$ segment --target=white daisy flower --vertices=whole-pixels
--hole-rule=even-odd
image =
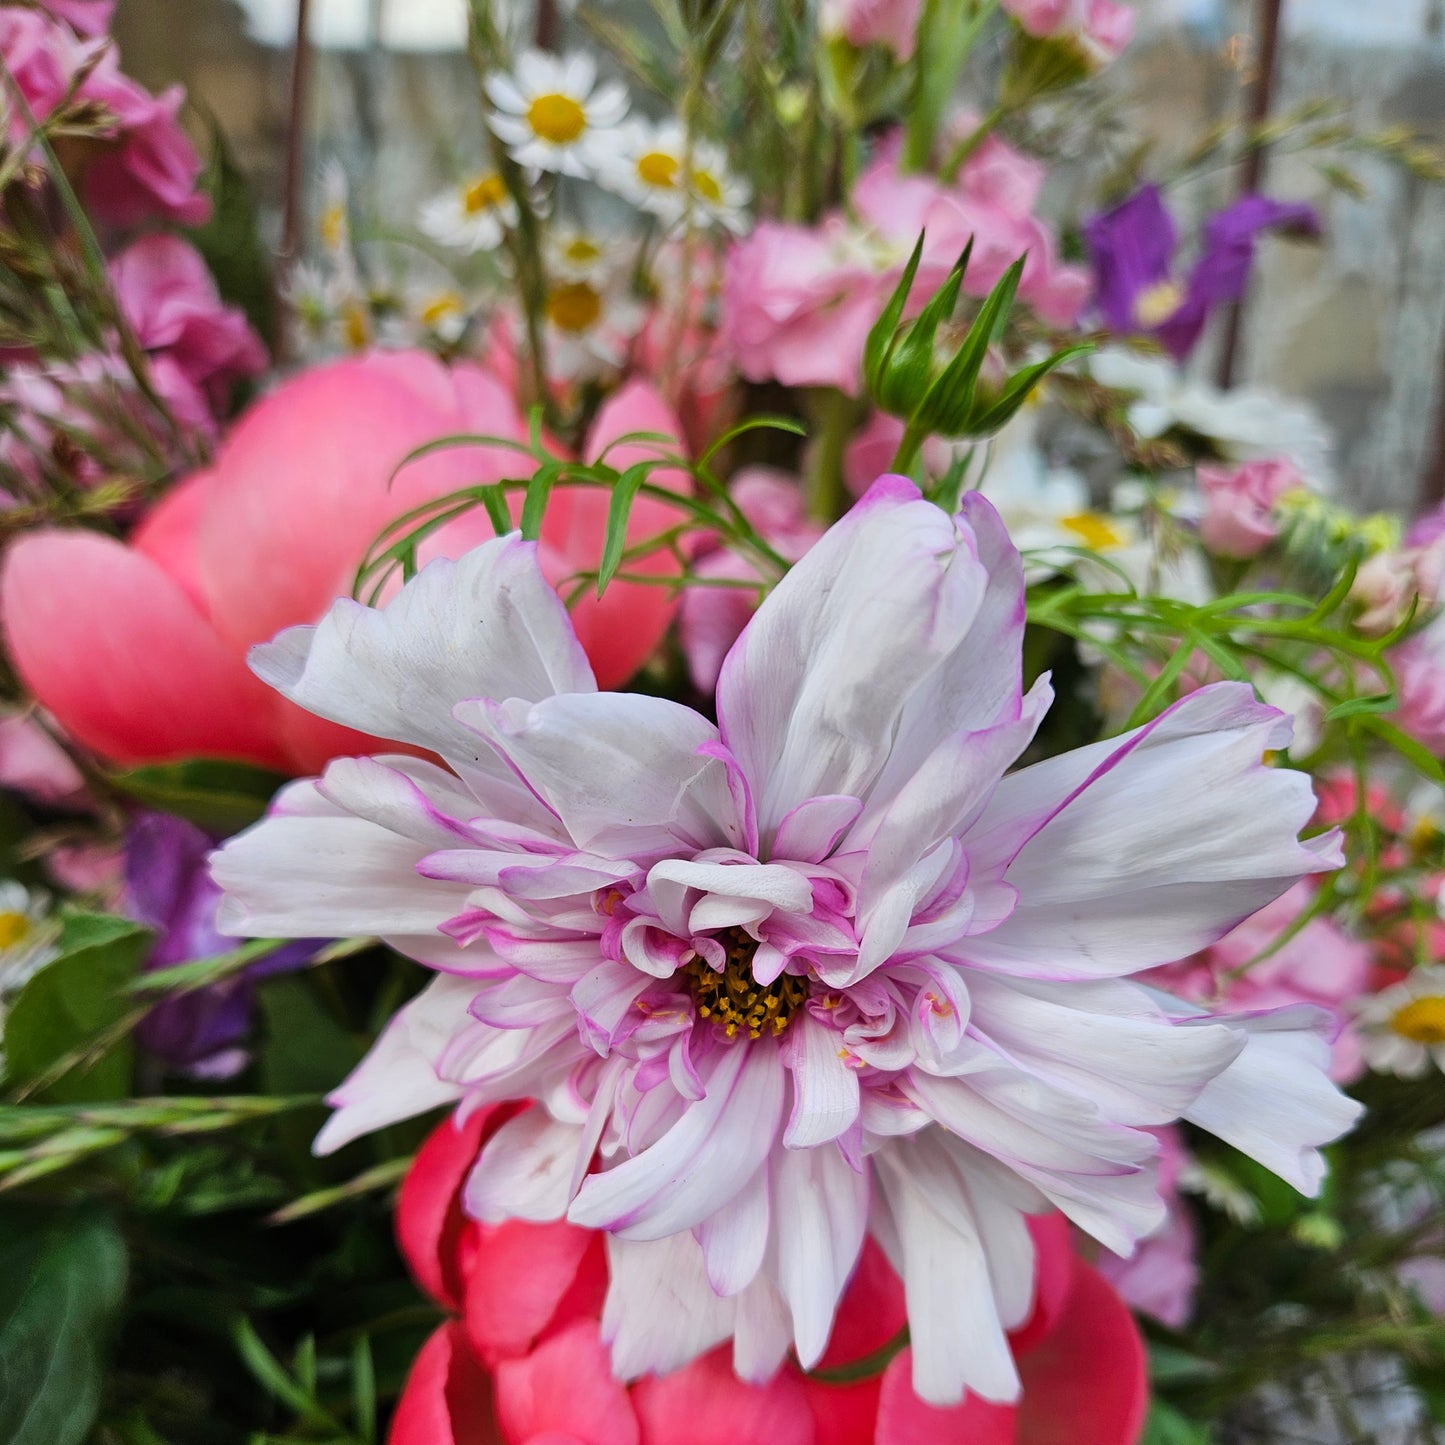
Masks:
[[[58,927],[49,915],[49,898],[42,893],[30,891],[14,880],[0,881],[0,999],[8,998],[18,992],[40,968],[58,956]]]
[[[592,178],[598,170],[599,143],[609,139],[628,111],[627,91],[614,81],[598,85],[594,60],[580,52],[561,57],[535,50],[521,53],[511,74],[494,74],[486,80],[486,92],[494,108],[488,122],[519,164],[539,170]]]
[[[1404,980],[1361,1002],[1358,1017],[1365,1060],[1374,1071],[1421,1078],[1432,1065],[1445,1072],[1445,965],[1431,964],[1415,968]]]
[[[620,367],[625,362],[631,341],[642,327],[644,309],[627,294],[606,285],[585,280],[557,280],[549,290],[544,311],[544,326],[549,374],[558,380],[588,379]]]
[[[658,217],[669,228],[690,216],[737,232],[744,230],[750,192],[746,184],[731,174],[722,148],[694,137],[690,149],[685,127],[675,119],[655,126],[637,119],[620,128],[616,145],[608,150],[598,180],[638,207]]]
[[[544,251],[548,276],[562,282],[583,281],[602,286],[609,284],[627,271],[634,259],[634,248],[620,237],[604,235],[581,227],[567,226],[551,230],[546,238]]]
[[[469,253],[495,250],[500,245],[506,230],[516,224],[518,213],[516,205],[498,171],[488,171],[470,177],[425,203],[420,212],[420,228],[430,238],[447,247]]]
[[[318,232],[324,250],[333,257],[350,257],[351,235],[349,220],[349,184],[344,168],[334,157],[324,164],[322,172],[322,207],[318,222]]]
[[[460,291],[453,287],[413,288],[408,295],[405,310],[423,336],[433,338],[445,345],[453,345],[461,339],[475,311]]]

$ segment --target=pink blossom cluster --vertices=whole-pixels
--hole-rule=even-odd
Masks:
[[[762,220],[749,238],[734,247],[726,261],[722,298],[722,341],[742,375],[750,381],[776,380],[790,386],[832,386],[852,396],[860,393],[864,341],[899,279],[921,232],[927,236],[914,294],[924,298],[940,284],[971,239],[974,248],[963,285],[966,294],[983,297],[1020,256],[1027,256],[1018,295],[1048,324],[1068,327],[1077,317],[1091,286],[1086,270],[1059,261],[1054,230],[1035,213],[1045,168],[998,138],[990,135],[965,162],[955,182],[902,171],[895,144],[887,145],[854,187],[848,211],[833,212],[815,227]]]
[[[1004,0],[1003,8],[1015,17],[1026,31],[1037,38],[1062,38],[1075,40],[1095,63],[1102,65],[1117,58],[1127,47],[1132,37],[1136,16],[1133,7],[1115,0]]]

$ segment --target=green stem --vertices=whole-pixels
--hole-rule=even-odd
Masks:
[[[909,475],[917,460],[922,444],[927,438],[927,430],[915,422],[910,422],[906,428],[891,463],[890,470],[903,475]]]
[[[854,427],[856,408],[853,399],[832,388],[819,388],[812,396],[809,409],[814,423],[815,441],[807,488],[809,515],[822,523],[831,523],[841,516],[845,506],[844,463],[846,448]]]
[[[942,170],[943,177],[950,182],[954,181],[962,167],[1008,114],[1008,109],[1002,102],[995,104],[970,135],[961,141],[950,154]]]

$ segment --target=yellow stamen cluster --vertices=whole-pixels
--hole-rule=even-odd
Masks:
[[[1429,1046],[1445,1044],[1445,996],[1425,996],[1416,999],[1395,1012],[1390,1021],[1391,1028],[1398,1034],[1417,1043]]]
[[[0,913],[0,949],[8,949],[24,941],[30,933],[32,927],[30,918],[24,913],[11,911]]]
[[[767,986],[759,985],[753,977],[751,965],[758,943],[741,928],[729,928],[716,937],[726,952],[725,970],[720,974],[698,957],[684,968],[696,1001],[699,1018],[716,1020],[730,1039],[743,1031],[754,1041],[766,1034],[776,1037],[787,1028],[798,1008],[808,999],[808,985],[803,978],[785,973]]]
[[[586,115],[584,109],[575,99],[560,93],[539,95],[529,106],[526,119],[534,133],[544,140],[557,145],[567,144],[578,139],[586,128]]]
[[[499,206],[506,201],[508,195],[505,183],[498,173],[487,173],[468,185],[463,192],[463,209],[469,215],[475,215]]]
[[[1136,298],[1134,308],[1136,321],[1141,327],[1148,328],[1162,325],[1175,315],[1185,299],[1185,292],[1177,282],[1163,280],[1144,289]]]
[[[557,287],[550,292],[546,301],[546,313],[549,320],[562,331],[580,334],[587,331],[599,321],[602,310],[602,298],[596,290],[585,282],[579,281]]]
[[[1122,546],[1125,539],[1109,519],[1095,512],[1085,512],[1059,518],[1059,525],[1078,536],[1090,548],[1099,551]]]
[[[676,187],[681,164],[675,156],[659,151],[645,153],[637,160],[636,167],[639,178],[647,185],[659,188],[671,189]]]

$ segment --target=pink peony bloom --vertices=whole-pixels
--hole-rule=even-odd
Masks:
[[[46,529],[14,541],[0,573],[0,611],[15,664],[28,687],[76,739],[117,763],[132,764],[199,755],[237,758],[288,771],[314,770],[331,757],[367,746],[358,735],[312,717],[263,687],[246,668],[247,648],[289,624],[318,617],[350,584],[366,549],[384,526],[412,507],[470,484],[516,475],[516,455],[490,447],[445,449],[392,474],[410,450],[429,440],[466,432],[525,438],[526,427],[508,394],[475,367],[450,371],[420,353],[391,353],[319,367],[287,382],[244,414],[210,468],[178,485],[142,522],[127,545],[92,532]],[[665,588],[628,583],[578,603],[577,620],[604,676],[620,684],[653,652],[676,608]],[[605,530],[607,494],[558,488],[546,520],[545,564],[556,579],[597,563]],[[666,410],[645,388],[624,390],[599,416],[590,444],[592,456],[612,438],[635,430],[678,431]],[[460,553],[492,531],[480,509],[426,540],[422,557]],[[637,542],[677,520],[665,504],[639,498],[628,535]],[[611,454],[621,467],[651,452],[635,444]],[[640,560],[638,568],[669,569],[677,564],[667,556]]]
[[[225,930],[249,937],[375,935],[439,971],[338,1090],[318,1150],[444,1104],[541,1099],[490,1137],[467,1186],[466,1210],[483,1223],[563,1221],[606,1232],[610,1281],[601,1330],[621,1380],[676,1369],[731,1339],[739,1375],[761,1384],[793,1349],[805,1370],[824,1357],[843,1292],[871,1232],[905,1283],[914,1391],[930,1404],[1016,1400],[1020,1381],[1007,1336],[1027,1321],[1037,1276],[1026,1216],[1054,1209],[1124,1254],[1162,1222],[1152,1129],[1187,1117],[1312,1193],[1324,1172],[1317,1146],[1346,1130],[1359,1110],[1327,1081],[1329,1015],[1312,1008],[1220,1016],[1128,981],[1128,975],[1198,952],[1302,876],[1339,865],[1338,837],[1296,840],[1315,808],[1308,777],[1260,761],[1287,741],[1289,721],[1237,683],[1203,687],[1137,730],[1008,774],[1051,702],[1047,680],[1022,693],[1023,564],[990,504],[975,492],[951,518],[903,478],[885,477],[782,579],[726,655],[716,692],[718,724],[659,696],[601,692],[531,546],[513,535],[425,569],[380,612],[341,602],[317,627],[292,628],[254,654],[257,671],[291,700],[344,725],[439,755],[452,771],[403,756],[345,760],[279,794],[268,817],[215,855]]]
[[[80,35],[91,37],[104,35],[110,26],[115,0],[41,0],[43,7],[61,19],[67,21]]]
[[[1325,915],[1313,918],[1289,940],[1243,973],[1236,973],[1273,943],[1313,900],[1312,885],[1302,881],[1247,919],[1214,945],[1184,963],[1159,971],[1160,984],[1181,996],[1200,1003],[1248,1012],[1308,1004],[1330,1011],[1337,1032],[1332,1049],[1330,1075],[1337,1082],[1350,1083],[1363,1072],[1359,1040],[1347,1023],[1350,1006],[1370,990],[1371,950]]]
[[[224,411],[233,381],[259,374],[268,365],[265,347],[240,310],[222,303],[214,281],[199,253],[179,237],[153,234],[135,242],[110,263],[118,301],[141,347],[149,354],[155,385],[186,429],[214,439],[217,416]]]
[[[1037,38],[1065,38],[1077,40],[1088,59],[1098,66],[1108,64],[1122,54],[1132,38],[1136,16],[1133,8],[1116,0],[1003,0],[1004,9],[1014,16],[1026,31]]]
[[[1023,1382],[1021,1407],[992,1405],[973,1396],[952,1410],[930,1408],[912,1392],[906,1348],[882,1372],[848,1385],[806,1377],[790,1362],[765,1386],[739,1381],[722,1351],[628,1388],[613,1378],[599,1329],[608,1273],[601,1238],[567,1223],[478,1225],[462,1213],[464,1182],[478,1149],[506,1118],[496,1111],[478,1111],[460,1128],[444,1122],[425,1142],[402,1187],[397,1209],[397,1238],[417,1280],[437,1302],[458,1316],[431,1336],[413,1367],[395,1413],[390,1445],[460,1445],[481,1440],[506,1445],[567,1440],[592,1445],[904,1445],[1039,1445],[1066,1437],[1074,1445],[1133,1445],[1141,1430],[1148,1397],[1142,1342],[1127,1310],[1098,1274],[1075,1256],[1059,1215],[1029,1222],[1041,1258],[1028,1321],[1009,1338]],[[848,1288],[824,1368],[845,1368],[891,1343],[905,1322],[904,1286],[875,1246],[869,1246]]]
[[[1206,502],[1206,511],[1200,523],[1200,536],[1206,548],[1223,557],[1245,560],[1255,556],[1274,541],[1279,532],[1273,510],[1282,496],[1305,485],[1294,465],[1286,459],[1260,459],[1233,466],[1200,464],[1195,475]]]
[[[695,585],[684,591],[679,616],[681,641],[692,681],[698,690],[709,694],[715,687],[724,658],[757,608],[758,593],[755,589]],[[756,467],[739,472],[729,489],[735,502],[766,542],[785,560],[795,563],[822,534],[825,528],[806,517],[802,492],[796,479],[768,468]],[[694,574],[700,578],[760,582],[764,579],[749,558],[724,546],[719,539],[710,538],[694,559]]]
[[[823,0],[819,27],[825,36],[841,35],[853,46],[861,48],[871,44],[879,44],[893,51],[900,61],[907,61],[913,56],[923,0]]]

